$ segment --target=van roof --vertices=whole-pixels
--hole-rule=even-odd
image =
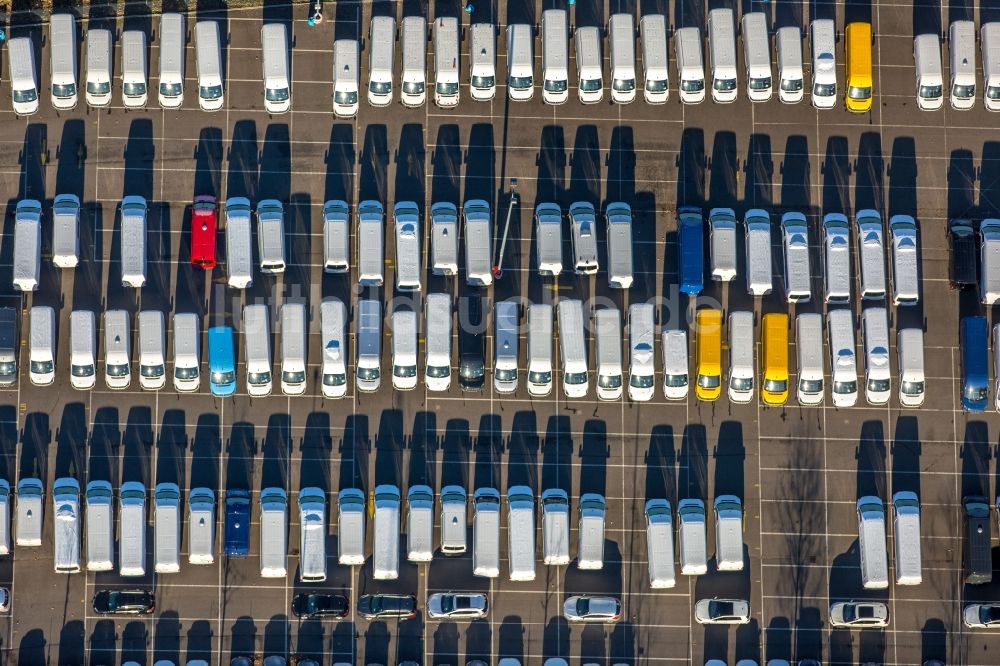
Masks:
[[[745,13],[742,18],[743,40],[747,69],[761,68],[770,72],[771,66],[767,16],[764,12],[757,11]],[[758,36],[763,36],[764,40],[754,38]]]
[[[612,60],[611,65],[612,77],[618,69],[625,70],[625,76],[620,78],[627,78],[635,74],[628,74],[629,69],[634,71],[635,63],[634,42],[635,36],[633,15],[629,13],[615,13],[610,16],[608,25],[609,41]]]
[[[998,85],[995,77],[1000,73],[1000,22],[994,21],[983,24],[981,28],[981,37],[983,65],[984,76],[988,79],[985,82],[987,86],[991,85],[995,86]]]
[[[587,354],[584,332],[585,324],[583,316],[582,301],[575,299],[561,299],[557,305],[559,321],[559,335],[564,368],[568,368],[572,365],[582,366],[582,370],[573,370],[576,372],[587,371]]]
[[[545,71],[558,72],[561,77],[568,74],[568,53],[569,31],[567,17],[567,11],[563,9],[547,9],[542,12],[542,41],[544,52],[543,66]]]
[[[343,488],[338,495],[338,545],[339,549],[338,560],[340,564],[353,566],[364,564],[364,530],[366,506],[365,499],[363,492],[354,488]]]
[[[864,550],[864,555],[861,559],[862,577],[866,587],[886,587],[888,583],[887,576],[887,562],[885,520],[885,514],[882,501],[879,497],[871,496],[864,496],[857,500],[857,508],[859,519],[859,547]]]
[[[920,69],[918,73],[938,81],[942,80],[942,66],[940,52],[940,42],[937,34],[918,34],[914,39],[914,57]]]
[[[460,39],[458,21],[456,17],[446,16],[435,19],[433,32],[435,57],[435,71],[438,81],[445,80],[458,80],[459,43]]]
[[[847,24],[845,30],[846,42],[845,49],[849,65],[848,78],[856,86],[872,86],[872,27],[870,23],[864,22],[852,22]]]
[[[765,368],[770,378],[775,379],[788,379],[788,338],[789,318],[786,313],[768,313],[762,316],[762,326],[764,345],[763,351]]]
[[[640,20],[641,45],[642,49],[643,63],[647,71],[658,70],[666,70],[668,65],[667,48],[667,28],[666,17],[662,14],[645,14]]]
[[[678,65],[679,75],[682,80],[696,78],[700,79],[704,77],[701,35],[698,27],[693,26],[679,28],[674,32],[675,48],[679,60]]]
[[[697,295],[703,290],[704,259],[703,224],[701,209],[691,207],[682,207],[678,212],[678,232],[680,248],[680,252],[678,272],[681,292],[690,295]]]
[[[333,64],[335,81],[342,79],[352,81],[356,83],[359,79],[359,41],[352,39],[339,39],[334,41],[333,49],[334,53]],[[390,18],[388,17],[373,17],[373,31],[375,27],[374,22],[376,18]]]
[[[736,72],[735,29],[734,14],[731,8],[717,8],[709,11],[708,18],[709,44],[713,55],[712,64],[715,71],[724,70],[730,70],[734,76]]]

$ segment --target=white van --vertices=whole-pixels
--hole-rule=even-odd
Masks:
[[[271,352],[270,316],[266,305],[260,304],[244,305],[243,316],[244,345],[247,388],[249,395],[253,397],[270,395],[272,388]]]
[[[16,385],[19,375],[19,343],[21,339],[20,331],[21,311],[14,307],[1,307],[0,312],[0,385],[10,387]]]
[[[689,389],[689,380],[688,337],[686,331],[677,329],[669,330],[665,329],[662,333],[661,346],[663,365],[663,390],[665,398],[669,400],[681,400],[686,399]]]
[[[578,78],[578,97],[580,102],[584,104],[592,104],[600,102],[603,98],[603,61],[601,51],[601,33],[600,28],[593,26],[577,26],[574,31],[574,36],[576,52],[576,63]]]
[[[249,199],[242,197],[231,197],[226,200],[225,208],[226,224],[226,262],[227,282],[229,286],[235,289],[245,289],[252,286],[252,278],[253,272],[252,261],[251,216],[251,207]]]
[[[890,396],[891,381],[889,355],[888,322],[886,307],[869,307],[862,311],[862,327],[865,349],[866,388],[865,393],[868,403],[872,405],[881,405],[886,403]]]
[[[55,377],[56,346],[56,326],[55,313],[52,307],[46,306],[32,306],[29,313],[29,379],[32,384],[40,386],[52,384]]]
[[[410,310],[397,310],[392,313],[391,321],[392,339],[392,385],[395,390],[411,390],[417,387],[417,346],[418,326],[416,313]]]
[[[264,89],[264,102],[265,110],[270,114],[280,114],[290,111],[290,71],[288,38],[285,25],[281,23],[264,23],[261,30],[262,66]]]
[[[34,47],[31,37],[14,37],[7,42],[7,55],[12,93],[14,113],[19,116],[31,115],[37,112],[39,107],[38,94],[37,72],[34,56]]]
[[[12,279],[15,290],[23,292],[35,291],[38,287],[40,276],[41,252],[41,224],[42,210],[40,201],[29,199],[23,199],[17,202],[15,213],[13,265]]]
[[[655,307],[649,303],[633,303],[629,308],[629,397],[632,401],[647,401],[652,399],[655,385],[654,369]]]
[[[570,233],[574,264],[574,271],[578,274],[593,274],[597,272],[598,268],[596,217],[596,211],[593,205],[588,202],[575,202],[569,206]]]
[[[811,298],[811,282],[809,238],[807,220],[805,215],[797,211],[785,212],[781,220],[783,247],[784,279],[787,303],[801,303],[808,302]]]
[[[845,308],[828,311],[827,318],[828,342],[831,359],[832,398],[835,407],[850,407],[856,403],[858,393],[857,370],[854,333],[855,329],[853,313]]]
[[[493,280],[492,265],[492,230],[493,224],[490,207],[487,201],[479,199],[465,201],[463,209],[465,241],[466,277],[467,284],[473,286],[486,287],[492,284]]]
[[[347,273],[350,269],[349,249],[350,245],[350,210],[346,201],[340,200],[329,200],[324,203],[323,210],[324,266],[324,272],[334,274]]]
[[[633,281],[632,215],[631,207],[627,203],[621,202],[611,202],[606,205],[605,214],[607,240],[608,268],[608,287],[619,289],[629,289]]]
[[[699,499],[681,499],[678,504],[678,517],[679,525],[678,534],[680,553],[681,574],[686,575],[704,575],[707,571],[707,533],[705,507],[704,502]]]
[[[903,406],[912,407],[918,407],[924,403],[925,384],[923,331],[918,328],[904,328],[897,331],[897,347],[900,385],[899,392],[899,401]],[[997,329],[994,333],[994,340],[997,341]]]
[[[993,330],[993,348],[994,370],[994,378],[997,383],[995,387],[994,396],[996,409],[1000,412],[1000,370],[1000,353],[997,352],[1000,351],[1000,324],[996,324]]]
[[[557,105],[566,102],[568,98],[568,84],[569,70],[568,53],[569,31],[566,9],[548,9],[542,12],[542,59],[543,101],[548,104]]]
[[[776,30],[775,45],[778,74],[778,89],[779,99],[782,103],[791,104],[800,102],[804,96],[804,81],[801,32],[798,26],[786,26]]]
[[[540,500],[542,512],[543,546],[543,563],[550,566],[567,565],[570,561],[569,545],[570,535],[569,504],[569,497],[565,490],[555,488],[551,488],[542,492]]]
[[[161,15],[159,39],[159,81],[158,98],[160,106],[164,108],[178,108],[183,106],[185,69],[185,58],[187,35],[184,13],[166,12]]]
[[[908,215],[897,214],[892,216],[889,221],[890,237],[892,252],[890,263],[893,301],[894,305],[901,306],[915,305],[919,299],[918,246],[917,225],[915,219]]]
[[[753,400],[755,371],[754,356],[754,313],[750,311],[732,311],[729,316],[729,354],[730,358],[728,394],[730,401],[738,403],[747,403]]]
[[[740,571],[744,569],[743,554],[742,520],[743,512],[741,499],[734,495],[721,495],[716,498],[714,503],[716,534],[716,562],[718,571]]]
[[[0,479],[0,555],[10,555],[10,549],[11,519],[10,508],[11,495],[9,482],[4,479]]]
[[[326,563],[326,536],[327,530],[326,507],[326,496],[323,490],[317,487],[306,487],[300,489],[298,496],[300,541],[299,560],[299,580],[304,583],[317,583],[327,579]]]
[[[922,110],[936,110],[941,108],[943,104],[943,77],[939,39],[937,34],[926,33],[917,35],[914,39],[913,50],[916,79],[916,92],[917,106]]]
[[[703,102],[706,96],[705,87],[705,72],[702,51],[702,42],[699,28],[692,26],[677,29],[674,34],[675,54],[678,70],[679,88],[678,92],[682,103],[687,104],[697,104]]]
[[[824,234],[823,249],[823,261],[824,299],[828,305],[835,304],[849,304],[851,297],[851,284],[852,274],[850,270],[850,230],[847,217],[840,213],[829,213],[824,216],[823,221]]]
[[[359,108],[360,69],[359,63],[360,57],[360,46],[357,40],[351,39],[334,40],[333,49],[333,73],[332,80],[333,84],[332,105],[335,118],[352,118],[356,116]],[[389,79],[390,91],[386,104],[391,103],[391,78]],[[370,81],[369,98],[369,103],[372,103],[371,86],[375,83]]]
[[[81,207],[79,198],[72,194],[58,194],[53,200],[53,209],[52,213],[53,223],[52,258],[54,265],[60,268],[73,268],[78,265],[80,252],[79,247],[79,227]]]
[[[635,33],[632,13],[615,13],[609,17],[608,31],[611,81],[611,97],[614,102],[621,104],[634,102],[636,95],[635,47]]]
[[[382,327],[381,303],[373,299],[362,299],[358,301],[356,343],[357,352],[356,375],[356,386],[359,391],[366,392],[375,392],[380,386],[380,358]]]
[[[157,390],[164,387],[166,382],[166,374],[165,329],[163,312],[154,310],[141,310],[137,316],[139,332],[139,386],[145,390]]]
[[[753,102],[761,102],[770,100],[772,93],[772,74],[768,28],[766,14],[760,11],[744,13],[742,20],[742,31],[747,82],[747,92],[749,99]]]
[[[364,494],[361,490],[353,488],[345,488],[340,491],[338,497],[338,563],[344,566],[358,566],[364,564],[365,526],[366,503]]]
[[[376,487],[374,493],[374,528],[373,545],[374,551],[372,576],[376,580],[394,580],[398,578],[399,565],[400,511],[401,493],[396,486],[383,484]]]
[[[492,100],[495,96],[496,82],[495,52],[496,48],[496,26],[492,23],[473,23],[469,28],[470,74],[470,93],[473,100],[484,101]]]
[[[384,208],[380,202],[375,200],[364,200],[358,205],[357,214],[358,221],[357,240],[358,281],[360,286],[381,286],[384,278]]]
[[[260,266],[260,271],[265,274],[274,274],[283,273],[286,267],[284,231],[284,214],[282,202],[275,199],[266,199],[258,202],[256,210],[258,247]]]
[[[674,561],[674,530],[671,506],[669,501],[664,499],[649,499],[645,505],[647,552],[648,571],[651,588],[658,589],[673,588],[676,584]]]
[[[731,8],[717,8],[708,11],[708,33],[710,62],[712,70],[712,96],[715,103],[730,103],[736,100],[738,90],[734,16]]]
[[[995,21],[982,24],[980,32],[983,66],[984,92],[983,99],[985,108],[990,111],[1000,111],[1000,22]]]
[[[426,324],[425,339],[425,385],[428,391],[448,391],[451,382],[452,315],[450,294],[445,293],[433,293],[427,295],[425,303],[425,320]]]
[[[97,345],[97,330],[95,312],[88,310],[72,310],[70,318],[70,355],[71,375],[70,379],[72,387],[79,390],[92,389],[96,383]]]
[[[495,353],[494,374],[494,389],[501,394],[510,394],[516,391],[518,384],[519,312],[517,300],[497,301],[495,308],[495,325],[494,348]]]
[[[456,275],[458,271],[458,211],[456,206],[449,202],[438,202],[431,205],[431,268],[432,274],[440,276],[449,276]]]
[[[548,304],[534,303],[529,305],[527,314],[528,326],[528,347],[527,388],[530,395],[539,397],[548,395],[552,387],[552,379],[553,319],[552,306]]]
[[[579,507],[579,533],[577,565],[580,570],[599,570],[603,568],[605,515],[606,507],[605,497],[596,493],[585,493],[580,496]]]
[[[197,391],[200,385],[200,348],[201,330],[198,315],[193,313],[174,313],[173,318],[173,359],[174,365],[173,384],[176,391],[183,392],[190,392]]]
[[[146,34],[140,30],[124,30],[121,35],[121,71],[123,104],[126,109],[136,109],[145,108],[148,100],[147,77],[148,72]]]
[[[111,101],[112,51],[112,33],[106,29],[88,29],[86,36],[86,101],[89,106],[97,108],[109,107]]]
[[[458,18],[449,16],[439,17],[435,20],[433,31],[435,60],[435,104],[441,108],[455,108],[459,102],[459,78],[460,36]]]
[[[125,196],[122,200],[120,206],[121,223],[120,246],[121,276],[122,286],[139,289],[145,284],[147,263],[146,250],[147,205],[145,197],[137,196]]]
[[[308,329],[306,306],[302,303],[284,303],[281,308],[281,391],[286,395],[302,395],[306,389],[307,361],[306,357]]]
[[[224,92],[222,74],[221,42],[218,22],[211,20],[201,20],[196,22],[195,29],[196,60],[199,104],[202,111],[215,111],[221,109],[224,103]]]
[[[811,102],[814,107],[820,109],[826,109],[833,108],[837,102],[836,31],[834,19],[816,19],[811,22],[812,72]]]
[[[865,589],[883,589],[888,587],[887,557],[885,523],[885,512],[881,499],[874,496],[864,496],[857,500],[859,551],[862,584]]]
[[[501,495],[495,488],[479,488],[474,492],[473,503],[474,507],[473,528],[473,575],[491,578],[499,576],[499,545],[500,511]]]
[[[120,546],[119,565],[119,575],[123,577],[140,577],[146,574],[146,534],[147,524],[145,504],[146,500],[146,488],[141,482],[129,481],[121,485],[119,496],[119,542]]]
[[[921,532],[920,525],[920,509],[918,495],[911,491],[897,491],[892,498],[893,511],[896,581],[896,585],[919,585],[922,581]]]
[[[87,570],[93,572],[114,570],[114,522],[113,487],[108,481],[94,480],[86,484],[86,530]]]
[[[666,17],[662,14],[645,14],[640,20],[640,32],[642,52],[644,87],[644,99],[649,104],[662,104],[667,101],[669,94],[668,85],[667,26]]]
[[[396,259],[395,274],[396,290],[403,292],[419,292],[421,288],[422,259],[421,254],[420,210],[414,201],[402,201],[395,204],[393,210]]]
[[[449,485],[440,489],[441,552],[445,555],[456,555],[465,554],[467,547],[466,541],[467,521],[467,496],[464,488],[457,485]]]
[[[371,20],[368,46],[369,56],[369,70],[368,101],[371,106],[382,107],[390,105],[392,101],[394,70],[394,61],[396,34],[395,18],[391,16],[373,16]]]
[[[796,316],[796,336],[795,341],[798,359],[797,398],[800,405],[817,405],[822,403],[824,398],[823,326],[822,315],[815,313],[801,313]]]
[[[559,300],[557,307],[559,322],[559,336],[562,361],[564,395],[570,398],[581,398],[586,396],[588,389],[588,375],[587,350],[582,302],[575,299]],[[620,373],[620,343],[619,345],[619,375]]]
[[[746,261],[745,266],[746,273],[747,291],[751,296],[758,297],[769,294],[772,289],[771,248],[771,228],[769,214],[765,209],[750,209],[744,216]]]
[[[341,398],[347,393],[347,370],[346,366],[347,350],[346,324],[347,320],[346,307],[342,301],[333,297],[323,298],[321,306],[322,379],[323,395],[327,398]]]
[[[712,208],[709,213],[711,275],[714,281],[728,282],[735,278],[737,270],[736,227],[737,223],[734,210],[730,208]]]
[[[180,571],[181,516],[180,507],[180,490],[178,485],[174,483],[158,483],[154,490],[154,553],[155,559],[154,570],[158,573],[175,573]],[[189,549],[191,544],[189,539]]]
[[[402,105],[411,108],[422,106],[426,99],[426,62],[427,24],[425,19],[421,16],[405,16],[401,22],[402,62],[402,74],[400,94]]]
[[[434,497],[432,489],[425,485],[416,485],[408,488],[407,499],[407,559],[412,562],[422,563],[431,562],[433,557]]]
[[[553,203],[542,202],[536,205],[535,212],[535,223],[537,270],[539,275],[557,277],[562,269],[562,238],[561,231],[562,215],[560,205]]]
[[[979,290],[980,300],[984,305],[991,306],[1000,299],[1000,219],[992,218],[986,218],[981,221],[979,226],[980,244],[980,273]]]
[[[130,315],[126,310],[116,309],[104,311],[104,340],[105,382],[108,388],[120,390],[126,389],[130,384],[130,354],[131,336]]]
[[[76,17],[70,13],[53,13],[50,18],[49,25],[50,79],[51,104],[57,110],[72,110],[77,106],[78,100],[77,77],[77,49],[78,51]]]
[[[622,397],[623,374],[622,351],[622,324],[619,309],[612,307],[598,309],[594,314],[594,332],[596,356],[597,392],[599,400],[617,400]],[[560,301],[560,341],[565,337],[573,338],[577,333],[564,333]],[[574,346],[580,346],[570,339]]]
[[[949,28],[948,39],[950,55],[950,99],[952,108],[959,110],[971,109],[975,105],[976,89],[976,51],[975,47],[976,35],[975,22],[970,20],[957,20],[952,22]]]
[[[81,532],[80,527],[80,483],[70,476],[54,480],[53,489],[53,528],[54,532],[53,551],[54,569],[56,573],[76,573],[80,571]]]
[[[188,501],[188,537],[189,563],[199,565],[206,565],[213,564],[215,560],[215,535],[216,531],[215,514],[216,507],[214,491],[206,486],[190,489]],[[264,548],[262,538],[262,557]],[[262,522],[264,514],[262,509]]]
[[[15,545],[20,546],[37,547],[42,545],[44,487],[41,480],[36,478],[22,478],[17,485],[17,500],[15,534]]]
[[[507,29],[508,79],[507,83],[509,99],[513,101],[529,101],[533,95],[533,71],[534,61],[533,50],[534,32],[532,26],[525,24],[510,24]]]
[[[514,582],[523,582],[535,580],[535,513],[533,493],[528,486],[513,486],[508,489],[508,559],[510,580]]]
[[[279,487],[267,487],[260,491],[260,573],[262,578],[284,578],[287,573],[287,547],[288,503],[287,492]]]

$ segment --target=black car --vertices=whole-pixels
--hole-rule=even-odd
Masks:
[[[341,595],[335,595],[311,593],[307,594],[299,594],[294,597],[292,603],[293,614],[297,617],[317,617],[326,616],[338,618],[342,618],[346,616],[349,610],[349,603],[347,598]]]
[[[483,389],[485,382],[485,348],[487,323],[483,313],[484,309],[483,298],[478,296],[469,296],[461,299],[459,311],[459,382],[462,390],[471,391],[478,391]]]
[[[373,594],[375,595],[365,595],[359,598],[357,606],[358,613],[369,620],[380,618],[410,618],[416,616],[416,598],[411,595]]]
[[[142,615],[152,613],[155,608],[155,598],[152,593],[141,589],[133,589],[129,590],[101,590],[94,595],[92,604],[95,612],[99,614]]]
[[[948,227],[948,239],[950,260],[949,281],[951,288],[957,288],[972,287],[978,285],[978,251],[977,234],[972,220],[964,219],[950,219]]]

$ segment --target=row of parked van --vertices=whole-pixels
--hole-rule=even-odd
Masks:
[[[918,107],[923,110],[935,110],[942,108],[945,97],[949,97],[952,108],[958,110],[969,110],[975,105],[977,92],[976,87],[977,68],[976,61],[976,33],[975,22],[970,20],[956,20],[951,23],[947,35],[950,76],[946,90],[942,62],[940,36],[933,33],[918,34],[914,39],[913,52],[916,76],[916,96]],[[985,108],[992,111],[1000,110],[1000,22],[989,22],[982,25],[980,32],[985,88],[983,99]]]
[[[857,500],[859,562],[862,584],[865,589],[883,589],[888,587],[888,561],[886,541],[886,513],[882,499],[876,496],[864,496]],[[893,495],[892,500],[896,585],[919,585],[922,581],[921,537],[919,500],[917,494],[911,491],[899,491]]]

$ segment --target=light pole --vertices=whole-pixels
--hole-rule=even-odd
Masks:
[[[502,277],[502,265],[506,242],[508,237],[509,229],[513,208],[519,199],[516,191],[517,185],[517,178],[510,178],[510,189],[511,191],[505,225],[501,241],[497,263],[493,270],[494,278],[498,280]]]

